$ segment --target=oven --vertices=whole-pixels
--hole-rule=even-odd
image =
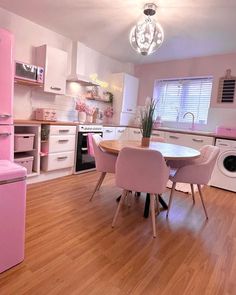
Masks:
[[[103,137],[103,126],[101,125],[80,125],[78,126],[77,127],[77,132],[76,137],[77,135],[76,144],[75,166],[75,170],[74,172],[75,174],[88,171],[88,170],[95,169],[95,161],[94,157],[89,154],[88,141],[88,133],[98,134]]]

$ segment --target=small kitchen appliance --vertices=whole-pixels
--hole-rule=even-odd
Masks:
[[[41,67],[25,63],[17,61],[15,63],[15,78],[22,80],[34,82],[43,84],[42,83],[44,82],[44,69]]]

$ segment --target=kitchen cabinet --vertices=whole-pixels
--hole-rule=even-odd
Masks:
[[[158,137],[165,138],[165,132],[156,130],[154,130],[153,129],[151,138],[155,138],[153,139],[158,138],[156,139],[160,138]]]
[[[43,67],[45,71],[44,78],[44,91],[47,92],[57,94],[65,94],[66,90],[67,63],[68,56],[67,52],[60,49],[54,48],[47,45],[44,45],[36,48],[36,59],[37,65]]]
[[[104,127],[103,130],[103,139],[106,140],[112,140],[116,139],[116,127]]]
[[[142,136],[141,130],[138,128],[129,128],[129,140],[141,140]]]
[[[165,132],[165,134],[166,142],[169,143],[177,144],[189,147],[200,150],[204,145],[214,145],[214,137],[200,135],[192,134],[186,134],[169,132]]]
[[[74,163],[75,146],[75,142],[76,126],[59,126],[55,125],[51,126],[47,125],[43,125],[42,129],[45,134],[49,134],[47,139],[41,142],[41,150],[44,155],[41,161],[41,167],[42,171],[50,171],[67,168],[73,167]]]
[[[129,132],[128,128],[124,127],[116,127],[116,139],[119,140],[128,140],[129,138]]]
[[[136,111],[137,103],[138,92],[139,80],[135,77],[125,73],[117,73],[111,75],[111,80],[110,84],[111,92],[114,94],[113,105],[115,112],[113,118],[114,123],[121,124],[127,124],[132,123],[132,120],[134,120]]]

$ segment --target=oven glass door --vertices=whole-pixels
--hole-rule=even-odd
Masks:
[[[77,143],[77,151],[76,159],[75,172],[78,172],[95,168],[95,158],[89,154],[88,142],[87,137],[88,139],[88,133],[86,132],[78,132]],[[98,134],[102,136],[102,132],[91,132],[94,134]]]

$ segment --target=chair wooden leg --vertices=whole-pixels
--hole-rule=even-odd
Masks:
[[[102,173],[96,185],[92,195],[90,198],[90,200],[91,202],[95,194],[99,189],[100,188],[103,181],[106,175],[106,172],[102,172]]]
[[[202,204],[205,214],[207,220],[208,218],[208,216],[204,201],[203,196],[202,190],[201,189],[201,185],[197,184],[199,185],[197,185],[198,189]]]
[[[156,223],[155,208],[155,196],[156,198],[155,194],[151,194],[150,197],[151,214],[152,219],[153,235],[154,239],[156,236]]]
[[[160,212],[160,208],[159,197],[157,193],[155,196],[155,197],[157,209],[157,213],[159,214]]]
[[[176,185],[175,181],[172,185],[170,196],[169,200],[167,213],[166,216],[168,218],[169,213],[172,202],[174,192],[175,190]]]
[[[118,204],[117,209],[114,216],[112,223],[112,227],[114,227],[117,219],[117,217],[119,213],[121,206],[128,192],[127,190],[123,190],[121,198]]]
[[[194,185],[192,184],[190,184],[191,188],[191,192],[194,205],[195,203],[195,198],[194,189]]]

